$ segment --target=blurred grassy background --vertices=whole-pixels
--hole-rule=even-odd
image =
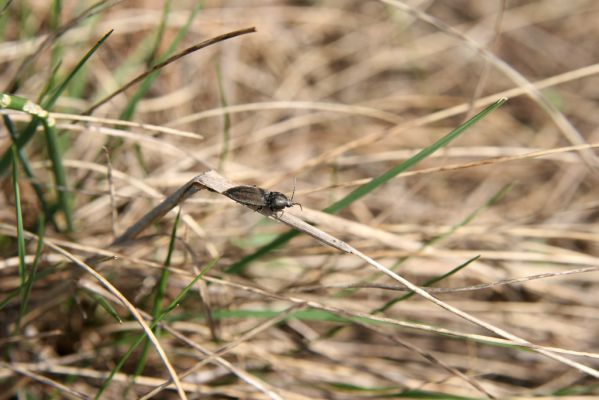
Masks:
[[[214,194],[200,193],[183,205],[180,224],[172,212],[126,248],[108,249],[112,240],[171,192],[210,167],[232,181],[292,194],[305,210],[284,211],[304,217],[421,286],[480,255],[478,259],[434,285],[439,288],[470,288],[434,294],[452,305],[590,367],[598,368],[599,203],[597,163],[599,83],[597,1],[358,1],[135,1],[92,2],[86,1],[8,2],[0,18],[0,71],[2,91],[43,105],[57,122],[49,130],[26,113],[5,109],[0,151],[10,161],[11,134],[22,141],[28,128],[32,137],[20,148],[18,180],[24,227],[83,259],[100,255],[118,257],[89,263],[139,308],[157,317],[208,264],[215,264],[154,330],[177,373],[196,368],[183,380],[189,398],[236,398],[345,399],[395,397],[448,398],[598,396],[599,388],[591,375],[529,351],[488,341],[471,334],[489,334],[415,295],[398,303],[397,283],[381,277],[361,261],[302,235],[246,265],[240,275],[223,272],[289,229]],[[103,382],[109,383],[102,398],[139,398],[169,376],[157,353],[146,345],[136,348],[118,371],[116,366],[142,332],[127,311],[92,278],[47,246],[37,250],[38,242],[17,229],[14,186],[9,162],[4,166],[0,218],[0,350],[0,398],[94,398]],[[444,149],[331,218],[318,212],[365,182],[400,164],[503,95],[511,99]],[[224,33],[252,27],[258,31],[226,40],[183,57],[98,108],[82,123],[81,114],[146,70],[187,47]],[[108,31],[115,30],[81,66],[76,66]],[[170,388],[155,398],[178,398]],[[222,351],[222,358],[206,360],[208,352]],[[20,238],[28,256],[17,250]]]

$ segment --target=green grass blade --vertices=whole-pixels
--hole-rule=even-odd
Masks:
[[[38,268],[41,258],[43,248],[43,244],[45,232],[45,220],[43,214],[39,219],[38,228],[38,232],[37,234],[38,238],[35,255],[34,261],[28,274],[27,280],[25,284],[25,292],[21,302],[20,313],[21,317],[25,315],[27,308],[28,303],[34,282],[36,278]]]
[[[30,272],[30,276],[32,276],[34,281],[46,278],[54,271],[50,268],[38,273],[37,268],[37,264],[41,260],[36,258],[33,265],[35,266],[35,273]],[[17,287],[16,289],[9,292],[5,299],[0,302],[0,311],[12,300],[19,297],[21,288]],[[37,250],[36,251],[36,257],[38,257]],[[41,252],[39,256],[41,258]],[[38,231],[39,233],[39,228]]]
[[[101,38],[94,45],[80,60],[76,66],[68,73],[64,80],[60,83],[56,89],[52,91],[42,104],[45,109],[51,109],[55,104],[58,99],[62,94],[65,90],[71,81],[89,60],[94,53],[98,50],[109,37],[113,31],[111,30]]]
[[[166,258],[162,269],[160,278],[158,283],[154,289],[154,299],[152,311],[153,320],[157,320],[162,312],[162,306],[166,293],[168,282],[169,273],[168,269],[171,264],[172,257],[175,247],[177,238],[176,235],[177,229],[179,224],[181,211],[179,210],[173,225]],[[144,371],[151,344],[146,338],[140,357],[133,375],[133,380],[125,392],[125,396],[130,388],[134,383],[136,378],[144,372]],[[153,331],[158,339],[161,334],[161,328],[157,325],[153,327]]]
[[[219,259],[215,258],[187,285],[183,289],[175,299],[166,307],[165,307],[157,318],[156,323],[162,320],[182,302],[185,297],[191,289],[197,282],[200,279],[215,266]]]
[[[394,178],[394,177],[412,167],[438,150],[446,146],[472,126],[505,103],[508,99],[502,98],[484,109],[466,122],[462,124],[445,136],[431,145],[425,148],[409,159],[395,167],[392,168],[383,174],[373,179],[369,182],[359,187],[340,200],[323,210],[329,213],[336,213],[350,205],[355,201],[368,194],[383,184]]]
[[[176,243],[177,237],[176,235],[178,226],[180,221],[181,211],[180,209],[175,219],[171,233],[168,249],[167,256],[164,263],[164,267],[162,271],[153,307],[153,317],[157,318],[161,311],[161,305],[163,301],[165,296],[168,283],[168,267],[170,267],[172,260],[172,255],[174,251]]]
[[[50,9],[50,13],[49,20],[50,29],[55,32],[59,29],[60,25],[60,17],[62,10],[62,1],[60,0],[54,0],[52,5]]]
[[[460,271],[464,268],[480,258],[479,254],[456,267],[444,274],[434,277],[427,281],[421,286],[428,287],[449,277],[455,274]],[[415,295],[415,292],[411,291],[403,295],[395,298],[389,301],[379,308],[375,309],[372,313],[380,313],[385,311],[397,303],[408,299]]]
[[[15,210],[17,226],[17,246],[19,263],[18,267],[18,271],[20,279],[21,311],[24,311],[22,306],[26,296],[26,284],[27,278],[25,257],[26,253],[24,231],[21,204],[20,191],[18,181],[18,169],[16,161],[16,156],[17,150],[14,144],[10,147],[13,154],[12,170],[13,168],[12,179],[15,202]],[[22,315],[20,311],[17,321],[16,328],[17,335],[20,331],[20,322]]]
[[[227,273],[234,274],[238,274],[242,272],[250,263],[260,258],[265,255],[270,253],[274,250],[280,247],[286,243],[299,234],[299,231],[292,230],[287,232],[280,235],[269,243],[259,248],[252,253],[242,258],[242,259],[228,267],[225,271]]]
[[[60,23],[62,12],[62,0],[54,0],[50,8],[49,23],[49,27],[52,32],[52,36],[58,39],[58,34],[61,28]],[[59,40],[54,40],[52,44],[51,53],[51,65],[56,64],[63,58],[63,52],[64,48]]]
[[[0,93],[0,108],[15,110],[27,113],[33,117],[31,121],[26,128],[24,132],[17,136],[13,129],[12,135],[14,144],[18,150],[15,154],[10,148],[4,154],[0,160],[0,176],[4,175],[6,170],[13,160],[13,155],[24,154],[22,150],[27,141],[32,137],[36,130],[39,123],[44,122],[50,126],[54,126],[54,120],[49,115],[47,110],[25,98],[17,96]]]
[[[57,135],[54,127],[43,120],[42,123],[44,128],[48,152],[52,165],[53,173],[57,189],[58,203],[65,217],[67,225],[67,231],[71,233],[74,229],[71,195],[66,175],[62,161],[62,154],[59,147]]]
[[[448,145],[449,143],[490,113],[494,111],[506,102],[507,98],[502,98],[487,107],[470,119],[431,145],[425,148],[409,159],[356,189],[340,200],[323,210],[331,214],[338,212],[360,198],[368,194],[400,173],[412,167],[441,148]],[[226,269],[226,273],[239,274],[249,263],[267,254],[286,243],[300,233],[296,231],[288,231],[278,237],[268,244],[258,249],[253,253],[246,256]]]
[[[152,49],[150,53],[150,57],[148,59],[148,66],[152,66],[151,65],[154,60],[158,58],[158,52],[166,30],[168,18],[171,10],[171,0],[166,0],[163,5],[163,10],[160,23],[156,32],[155,37],[154,44]]]
[[[230,136],[231,121],[230,114],[227,110],[223,115],[223,142],[220,156],[219,157],[219,164],[217,170],[222,171],[227,158],[229,153],[231,134]],[[226,110],[228,106],[227,96],[224,89],[222,73],[219,63],[216,66],[216,71],[218,84],[221,101],[221,106]]]
[[[124,322],[122,320],[115,309],[105,298],[94,293],[90,292],[89,295],[117,322],[120,323]]]
[[[18,289],[11,292],[1,301],[0,302],[0,310],[4,309],[11,300],[20,295],[19,290],[20,289]]]
[[[374,316],[346,316],[343,311],[333,311],[317,309],[294,310],[281,321],[292,320],[294,319],[304,321],[322,321],[334,323],[373,325],[395,326],[399,326],[391,322],[379,319]],[[281,310],[247,309],[240,309],[236,310],[226,309],[215,309],[212,315],[212,319],[222,321],[238,319],[245,320],[252,318],[270,319],[280,315]],[[440,334],[459,340],[475,343],[479,343],[491,346],[526,351],[532,351],[531,349],[524,346],[497,341],[483,337],[475,336],[464,336],[456,332],[452,333],[444,332]],[[205,320],[204,316],[194,313],[192,317],[198,320]],[[190,319],[189,315],[181,315],[175,320]],[[422,324],[422,328],[428,326],[427,324]],[[418,325],[417,321],[411,323]]]

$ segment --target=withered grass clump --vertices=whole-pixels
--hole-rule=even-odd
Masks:
[[[2,108],[0,238],[0,398],[183,398],[360,399],[403,397],[424,398],[550,398],[558,396],[598,397],[599,370],[599,173],[597,5],[592,1],[475,1],[443,2],[327,0],[316,2],[210,1],[138,2],[10,2],[0,15],[3,36],[0,104]],[[280,210],[233,202],[222,193],[238,184],[289,194],[303,206]]]

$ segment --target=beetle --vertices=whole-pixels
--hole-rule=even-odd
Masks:
[[[295,187],[290,200],[285,194],[279,192],[267,190],[259,187],[242,185],[233,187],[223,192],[223,194],[233,200],[245,205],[257,207],[257,210],[260,211],[265,208],[272,212],[276,212],[281,211],[286,208],[298,205],[303,209],[301,204],[293,201]]]

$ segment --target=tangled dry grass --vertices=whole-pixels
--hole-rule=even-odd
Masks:
[[[115,373],[101,398],[228,398],[343,399],[401,397],[428,398],[542,398],[599,396],[599,273],[599,138],[597,104],[599,97],[598,5],[594,0],[460,1],[205,1],[177,48],[181,49],[225,33],[255,26],[256,31],[203,48],[163,68],[137,104],[137,84],[82,118],[88,108],[158,62],[186,23],[196,2],[177,0],[163,18],[162,3],[141,0],[112,3],[99,13],[77,21],[40,51],[40,44],[54,29],[50,4],[14,1],[4,13],[4,42],[0,48],[2,82],[20,81],[15,94],[35,101],[46,86],[56,60],[62,60],[58,71],[69,70],[104,33],[115,30],[54,108],[69,188],[55,187],[43,139],[34,139],[25,149],[39,182],[51,195],[59,189],[73,194],[75,230],[68,234],[60,217],[44,234],[44,248],[26,312],[20,318],[19,277],[14,199],[10,178],[4,181],[1,217],[0,308],[0,398],[94,398],[111,372]],[[308,222],[358,253],[301,234],[246,261],[289,229],[274,215],[269,219],[206,189],[177,200],[181,214],[172,253],[169,249],[176,211],[152,220],[136,239],[113,242],[165,198],[211,168],[231,182],[294,193],[303,208],[283,211]],[[510,100],[444,148],[335,215],[319,211],[433,143],[480,110],[505,95]],[[27,266],[35,264],[37,221],[42,212],[29,179],[20,181],[27,233]],[[156,328],[151,324],[157,308],[165,309],[202,270],[204,274]],[[80,2],[64,1],[59,20],[63,26],[84,10]],[[150,343],[137,347],[117,373],[117,364],[142,333],[141,319]],[[422,288],[409,298],[406,286],[371,261]],[[32,118],[24,113],[7,112],[18,127]],[[158,47],[153,41],[162,28],[164,35]],[[1,143],[11,143],[5,127]],[[135,104],[131,119],[124,111]]]

